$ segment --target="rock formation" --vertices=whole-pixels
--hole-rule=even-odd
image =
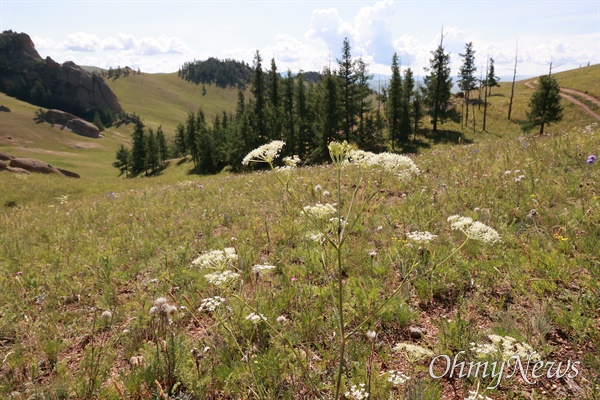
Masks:
[[[95,111],[109,110],[115,113],[123,111],[117,99],[102,77],[84,70],[72,62],[66,62],[61,65],[48,57],[44,60],[35,49],[33,42],[27,34],[5,31],[0,34],[0,90],[8,94],[47,108],[58,108],[69,111],[82,117],[91,117]]]
[[[7,153],[0,152],[0,171],[5,170],[14,173],[42,173],[47,174],[54,173],[63,176],[75,178],[80,178],[80,175],[74,172],[58,168],[38,159],[30,158],[25,158],[15,157]]]

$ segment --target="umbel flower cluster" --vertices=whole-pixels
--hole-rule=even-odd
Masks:
[[[473,221],[473,219],[469,217],[464,217],[457,215],[448,217],[447,221],[451,223],[451,230],[460,230],[471,239],[491,244],[494,244],[502,241],[500,236],[496,230],[478,221]]]
[[[498,355],[505,361],[509,360],[512,356],[518,355],[521,359],[528,359],[530,356],[533,361],[539,361],[540,357],[528,343],[520,342],[513,337],[490,334],[488,337],[492,343],[482,343],[478,344],[474,343],[469,343],[472,346],[470,350],[477,354],[478,358],[485,358],[488,356]]]

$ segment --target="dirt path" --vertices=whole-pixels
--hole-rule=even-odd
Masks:
[[[563,98],[575,104],[581,108],[585,112],[592,117],[600,121],[600,115],[592,110],[585,104],[576,98],[569,94],[573,94],[581,97],[600,107],[600,100],[583,92],[572,89],[564,88],[560,88],[561,93],[560,94]],[[532,82],[532,81],[525,82],[526,86],[534,90],[538,82],[537,80]]]

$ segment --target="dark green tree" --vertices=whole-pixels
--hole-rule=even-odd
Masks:
[[[125,147],[121,145],[116,154],[116,161],[112,164],[115,168],[119,169],[120,172],[119,176],[125,174],[126,177],[129,177],[131,172],[132,166],[132,156],[130,150]]]
[[[281,103],[280,98],[281,95],[280,90],[280,78],[274,57],[271,61],[271,68],[268,74],[268,97],[269,101],[268,104],[269,136],[269,140],[281,139],[282,119],[280,103]]]
[[[402,111],[400,126],[400,139],[403,143],[407,143],[412,132],[411,113],[411,103],[413,98],[415,82],[411,68],[409,68],[404,71],[404,78],[402,82],[402,97],[401,101]]]
[[[199,131],[197,122],[195,114],[190,111],[186,120],[185,129],[185,142],[187,150],[187,153],[191,156],[194,167],[196,167],[199,163],[199,140],[198,135]]]
[[[522,129],[527,132],[538,126],[540,127],[539,134],[543,135],[545,126],[558,121],[562,120],[562,115],[563,109],[560,103],[560,88],[556,79],[552,76],[539,76],[539,85],[530,100],[529,105],[530,110],[527,114],[527,119],[522,125]]]
[[[257,49],[254,59],[254,77],[252,83],[251,91],[254,98],[253,111],[253,123],[254,135],[257,140],[252,140],[253,147],[258,147],[258,145],[268,141],[269,139],[267,129],[266,108],[267,104],[264,72],[262,68],[262,59],[258,50]]]
[[[459,69],[458,87],[464,92],[464,97],[466,106],[465,121],[465,125],[467,124],[469,112],[470,96],[471,91],[476,88],[477,79],[475,74],[477,69],[475,62],[475,53],[472,42],[470,42],[465,45],[465,53],[458,54],[462,57],[463,63]]]
[[[357,78],[355,70],[356,64],[352,59],[351,54],[351,49],[348,37],[343,40],[342,53],[342,58],[337,60],[339,68],[338,74],[341,84],[341,89],[339,95],[341,99],[343,109],[342,114],[342,129],[346,139],[349,143],[351,139],[351,134],[356,123],[357,106],[356,97],[356,82]]]
[[[448,116],[449,106],[449,101],[451,97],[452,79],[450,75],[450,55],[446,53],[443,44],[443,32],[442,32],[439,46],[436,50],[431,52],[430,67],[424,69],[429,73],[424,79],[425,98],[428,109],[428,114],[431,116],[433,125],[433,132],[437,132],[438,121],[443,123]]]
[[[302,70],[296,75],[295,96],[295,111],[298,132],[297,149],[297,153],[301,159],[305,159],[312,144],[311,120],[311,116],[308,98],[306,85],[304,80]]]
[[[144,130],[144,126],[140,119],[137,119],[135,123],[134,130],[132,136],[132,147],[131,154],[132,164],[131,171],[133,175],[137,175],[145,171],[146,167],[145,160],[146,162],[146,136]]]
[[[289,156],[296,154],[296,142],[295,127],[294,104],[294,79],[290,70],[288,69],[287,75],[283,83],[282,111],[284,124],[285,127],[284,132],[285,132],[284,136],[286,143],[286,145],[284,149]]]
[[[375,130],[366,128],[366,120],[369,114],[372,110],[372,101],[370,97],[373,92],[369,86],[369,82],[374,76],[368,73],[368,66],[361,57],[356,62],[355,68],[356,76],[356,99],[358,123],[358,127],[357,134],[359,143],[364,142],[372,142]],[[373,127],[374,123],[370,126]]]
[[[392,74],[387,95],[387,117],[389,134],[392,144],[392,150],[395,150],[396,141],[400,138],[400,130],[402,114],[402,83],[397,53],[393,53],[391,69]]]
[[[149,128],[147,131],[145,145],[146,143],[145,166],[146,171],[150,171],[151,174],[157,171],[160,163],[159,160],[159,149],[155,134],[153,130]]]
[[[310,157],[311,161],[317,163],[326,161],[328,156],[328,145],[331,140],[338,139],[337,134],[340,124],[340,109],[338,106],[338,76],[327,67],[323,73],[323,77],[319,84],[319,91],[316,99],[315,109],[317,113],[315,122],[317,134],[315,138],[314,147]]]
[[[156,134],[156,139],[158,148],[159,162],[161,164],[165,162],[169,157],[169,150],[166,137],[162,129],[162,126],[158,126]]]
[[[500,87],[499,83],[500,79],[499,77],[495,75],[494,59],[490,57],[489,61],[489,65],[486,82],[486,86],[488,90],[487,95],[488,96],[490,96],[492,87]]]
[[[178,124],[176,128],[175,138],[173,144],[173,156],[180,157],[185,157],[188,153],[185,126],[182,124]]]
[[[100,115],[97,110],[94,114],[93,121],[93,123],[101,132],[105,130],[105,128]]]

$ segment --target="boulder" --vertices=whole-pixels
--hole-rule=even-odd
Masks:
[[[4,152],[0,152],[0,160],[5,161],[9,161],[15,159],[15,157],[9,154]]]
[[[30,172],[22,168],[14,167],[10,167],[10,166],[5,169],[5,170],[12,173],[25,174],[30,174]]]
[[[0,160],[0,170],[6,169],[8,166],[9,165],[6,161]]]
[[[65,125],[65,127],[74,133],[84,136],[92,138],[100,138],[101,134],[98,128],[93,124],[84,120],[77,118],[68,121]]]
[[[47,123],[54,124],[66,125],[69,120],[79,118],[71,114],[60,110],[54,109],[48,109],[45,114],[44,117]]]
[[[23,169],[30,172],[43,173],[47,174],[52,173],[56,173],[60,175],[63,175],[58,169],[43,161],[37,159],[29,158],[15,158],[10,161],[10,167]]]
[[[61,168],[57,168],[64,176],[74,178],[80,178],[80,175],[74,172],[62,169]]]
[[[1,105],[0,106],[0,112],[11,112],[11,111],[8,107]]]

